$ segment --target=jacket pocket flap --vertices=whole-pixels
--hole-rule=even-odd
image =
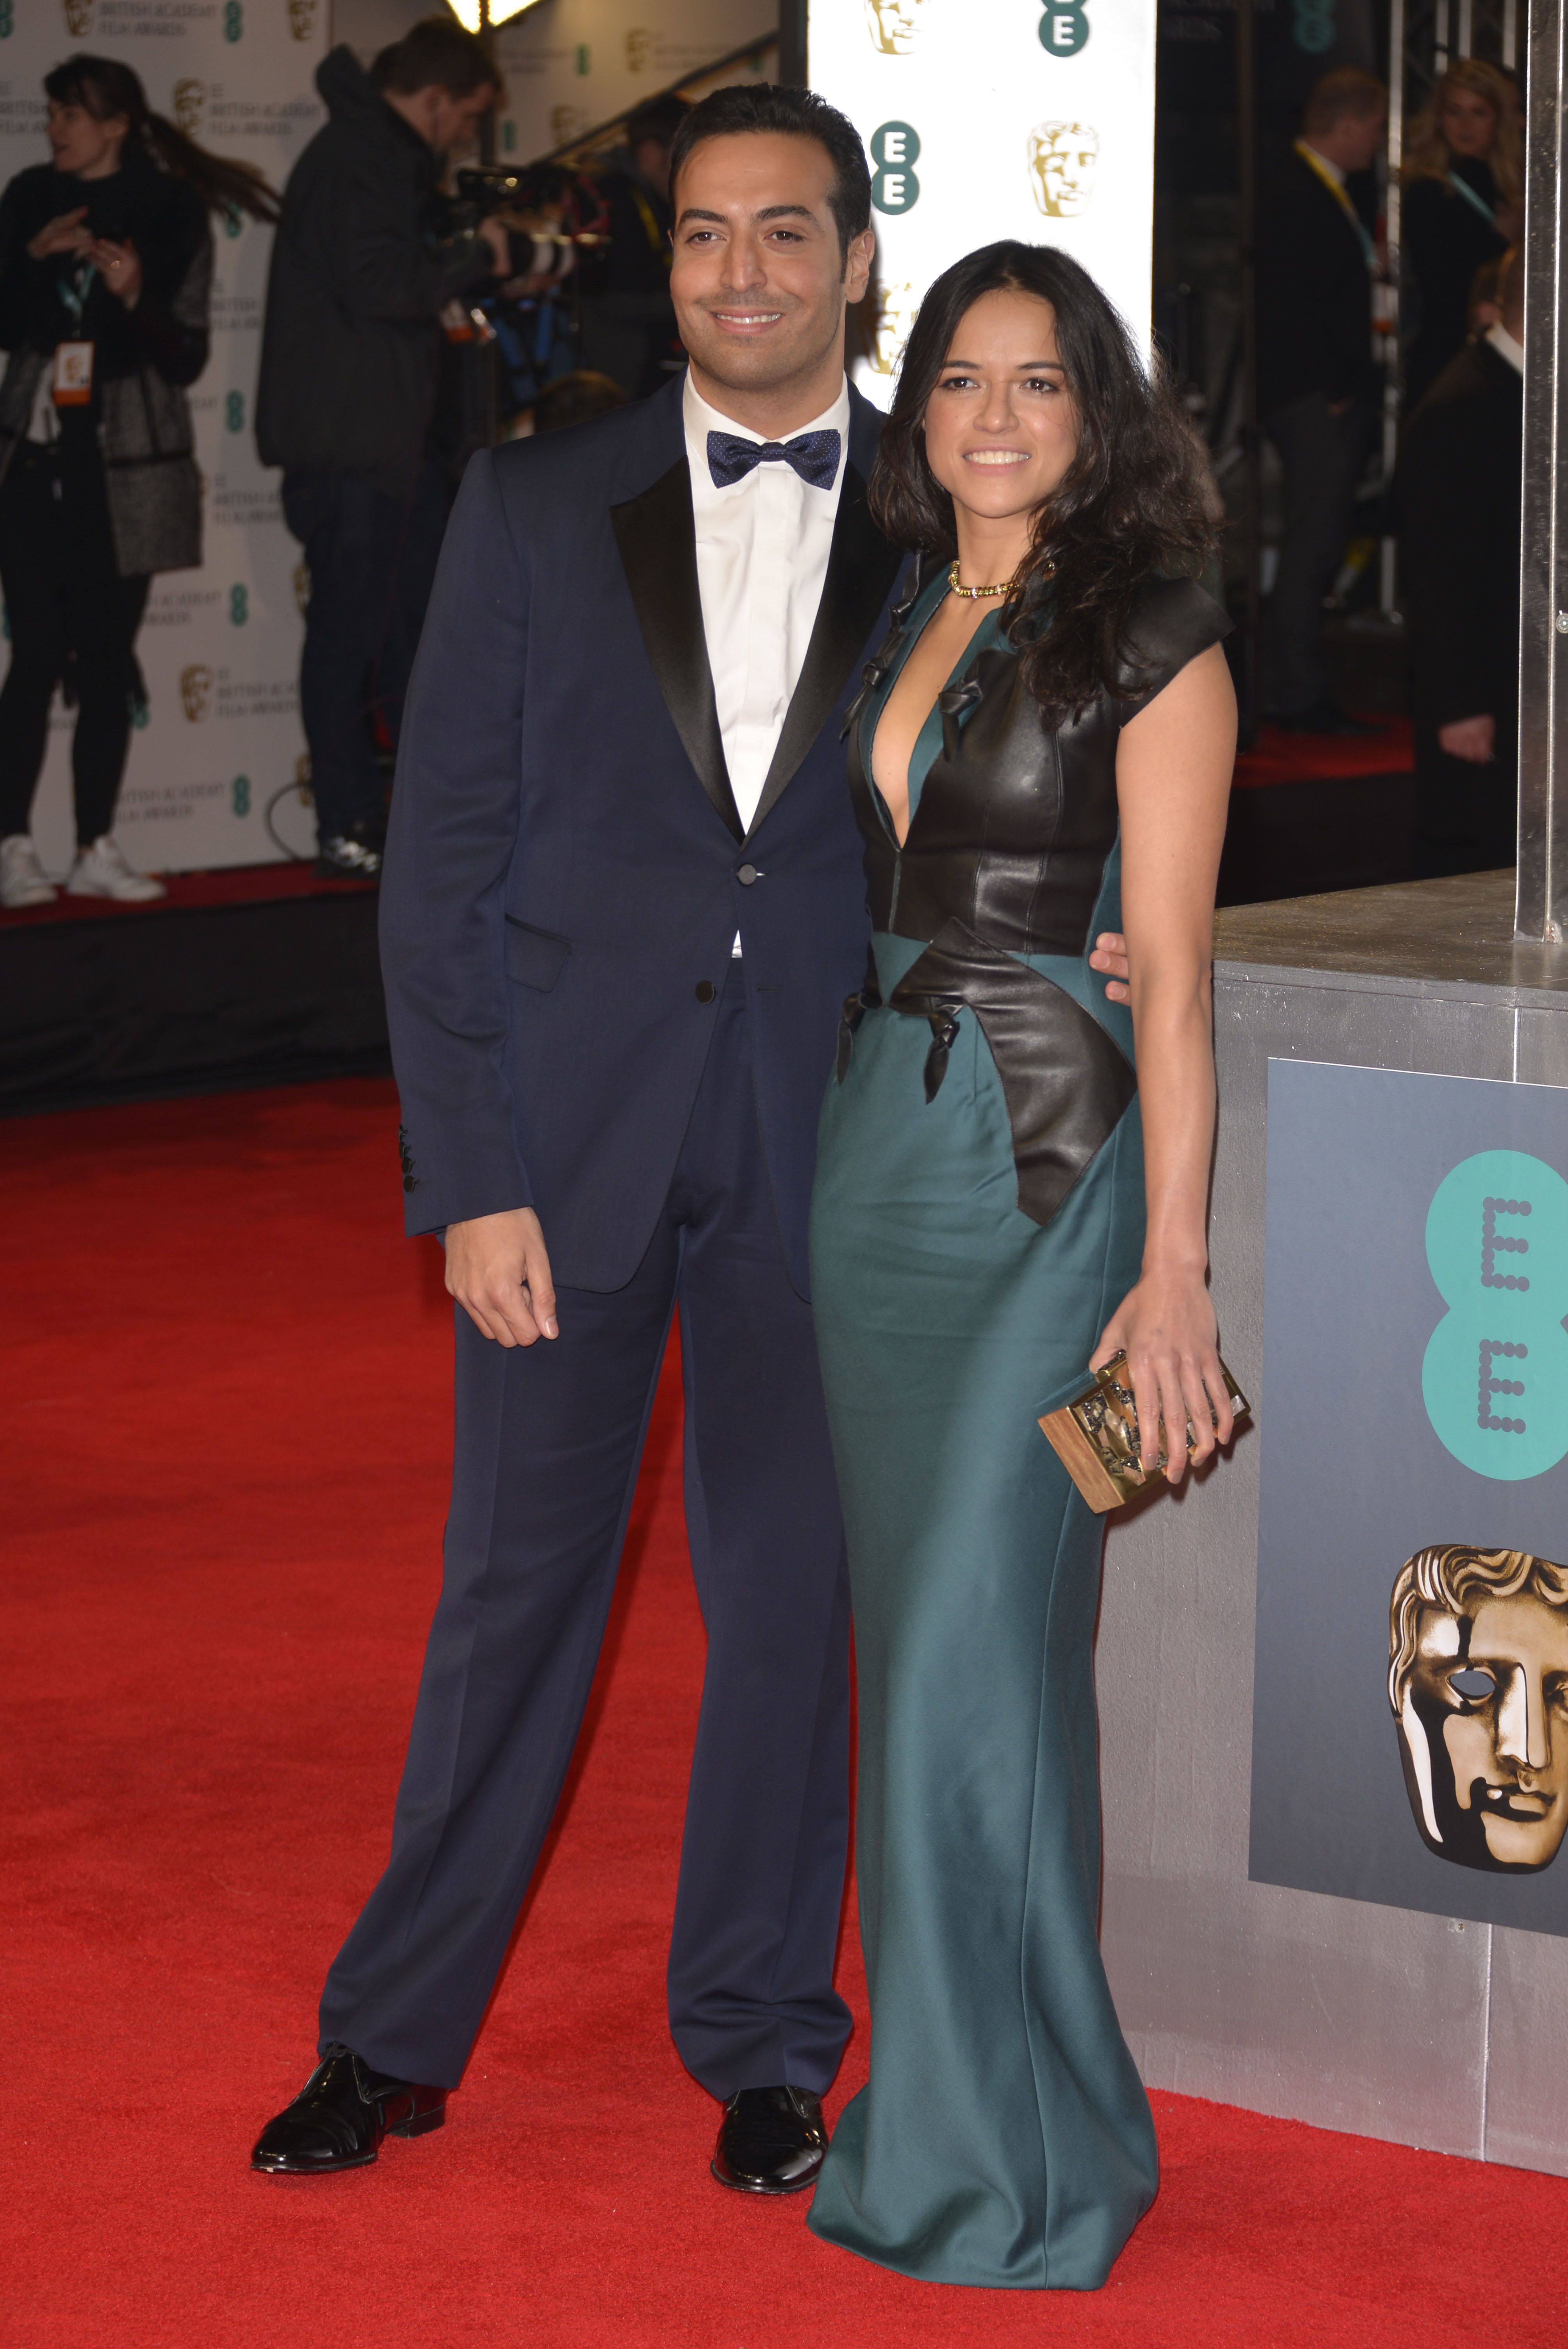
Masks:
[[[505,963],[508,978],[547,991],[553,988],[572,950],[571,940],[520,923],[511,916],[506,916]]]

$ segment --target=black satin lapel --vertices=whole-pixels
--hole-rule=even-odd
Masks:
[[[754,834],[795,774],[830,716],[866,645],[904,558],[878,531],[868,512],[864,480],[851,461],[846,466],[821,599],[801,672],[750,828]]]
[[[725,760],[703,625],[687,460],[684,451],[674,467],[641,495],[611,509],[611,519],[648,656],[671,717],[707,796],[738,843],[744,835]]]

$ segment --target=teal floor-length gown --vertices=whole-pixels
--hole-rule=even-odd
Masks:
[[[1092,1650],[1103,1534],[1036,1423],[1081,1381],[1105,1323],[1138,1276],[1144,1228],[1143,1162],[1130,1019],[1086,961],[1099,930],[1120,927],[1115,761],[1119,727],[1227,625],[1190,581],[1148,581],[1134,605],[1135,699],[1099,698],[1058,733],[1046,733],[997,619],[984,622],[922,733],[910,764],[910,829],[902,852],[871,777],[873,732],[894,679],[947,582],[916,574],[851,728],[851,783],[863,835],[874,936],[865,988],[849,1002],[822,1121],[812,1234],[814,1308],[848,1536],[861,1711],[857,1868],[872,2013],[871,2080],[840,2117],[810,2215],[817,2234],[909,2276],[984,2286],[1097,2288],[1157,2189],[1157,2152],[1148,2102],[1118,2023],[1099,1952],[1099,1805]]]

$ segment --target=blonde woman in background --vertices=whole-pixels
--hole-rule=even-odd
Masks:
[[[1470,289],[1478,270],[1497,260],[1521,232],[1522,218],[1522,145],[1518,93],[1512,80],[1494,65],[1472,58],[1457,61],[1439,77],[1428,104],[1412,121],[1404,154],[1402,246],[1408,282],[1415,289],[1416,331],[1405,356],[1405,409],[1408,416],[1467,339]]]

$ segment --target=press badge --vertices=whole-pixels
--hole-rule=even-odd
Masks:
[[[94,361],[94,344],[89,340],[67,340],[56,345],[51,395],[57,407],[88,404],[91,398]]]

